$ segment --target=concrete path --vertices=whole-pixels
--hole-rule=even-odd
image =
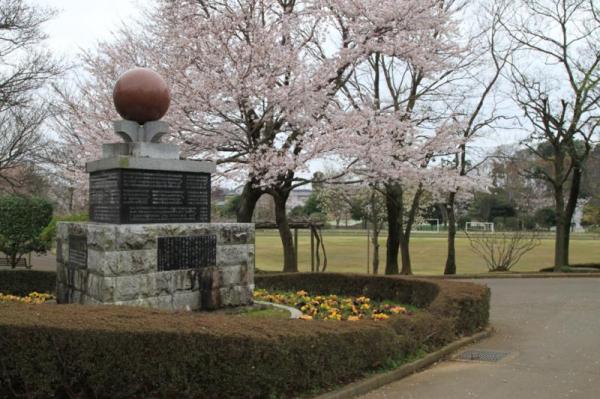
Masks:
[[[44,255],[32,255],[31,264],[32,262],[32,269],[35,270],[52,271],[56,271],[56,255],[53,254],[49,252]]]
[[[451,360],[443,362],[427,370],[384,387],[360,398],[367,399],[397,398],[402,399],[460,399],[475,398],[498,399],[537,399],[572,398],[591,399],[600,398],[600,278],[553,278],[549,279],[493,279],[476,281],[488,285],[492,290],[491,322],[496,331],[493,337],[465,349],[487,349],[511,352],[509,356],[497,363],[471,362]]]
[[[56,271],[56,256],[50,252],[46,253],[48,254],[38,255],[32,252],[31,257],[24,255],[28,263],[31,262],[32,268],[33,270],[50,271]],[[10,269],[10,267],[2,267],[0,270]],[[24,270],[24,267],[18,267],[17,270]],[[0,253],[0,256],[4,256],[4,254]]]

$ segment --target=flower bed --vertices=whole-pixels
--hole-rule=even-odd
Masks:
[[[26,296],[20,296],[8,294],[4,294],[0,292],[0,302],[14,302],[26,304],[42,304],[48,301],[56,299],[53,295],[45,293],[40,293],[34,291],[34,292],[30,293]]]
[[[254,292],[254,299],[294,307],[300,310],[304,314],[299,319],[308,320],[316,319],[321,320],[358,321],[363,319],[382,320],[386,320],[393,315],[403,314],[412,315],[413,311],[407,310],[407,306],[402,306],[399,304],[389,301],[377,302],[365,296],[352,297],[333,295],[322,295],[310,296],[306,291],[302,290],[295,292],[270,292],[264,289],[256,289]]]

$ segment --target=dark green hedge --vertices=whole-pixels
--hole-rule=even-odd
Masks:
[[[290,275],[257,276],[256,284],[263,288],[303,289],[316,293],[365,294],[378,299],[392,299],[423,306],[425,310],[414,315],[394,317],[385,322],[366,321],[345,322],[262,319],[201,313],[170,313],[138,308],[101,306],[0,304],[0,399],[21,396],[31,398],[128,398],[132,397],[227,398],[255,398],[288,397],[348,382],[393,360],[397,361],[421,349],[434,349],[465,333],[471,333],[486,325],[489,308],[489,289],[474,284],[401,278],[322,274],[296,274]]]
[[[345,382],[392,359],[396,359],[403,355],[404,346],[399,336],[384,323],[373,322],[357,323],[308,322],[296,320],[257,320],[240,316],[226,316],[191,314],[171,314],[137,308],[113,307],[88,307],[72,305],[40,305],[34,306],[0,304],[0,397],[5,398],[21,395],[32,398],[74,397],[115,398],[148,397],[171,397],[192,398],[287,397],[297,393]]]
[[[16,295],[26,295],[34,291],[45,293],[54,293],[56,288],[56,273],[54,272],[27,270],[0,270],[0,293]]]
[[[600,272],[600,263],[588,263],[586,264],[576,264],[570,265],[566,267],[561,268],[560,272],[586,273],[595,272]],[[540,272],[554,272],[554,267],[548,267],[546,268],[540,269]]]

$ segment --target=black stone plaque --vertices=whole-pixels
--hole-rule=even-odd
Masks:
[[[87,237],[83,235],[68,235],[68,261],[65,268],[66,274],[66,284],[70,287],[74,286],[75,269],[87,269]]]
[[[173,172],[124,169],[116,169],[90,173],[90,220],[96,222],[121,224],[144,223],[210,223],[210,197],[211,181],[210,174],[206,173]]]
[[[202,236],[188,236],[158,237],[157,261],[158,265],[158,271],[162,271],[188,269],[194,269],[212,266],[216,266],[216,235],[204,235]]]
[[[78,268],[83,269],[87,268],[87,237],[83,235],[70,235],[68,240],[69,242],[68,253],[69,251],[69,260],[68,258],[69,267],[74,268]]]

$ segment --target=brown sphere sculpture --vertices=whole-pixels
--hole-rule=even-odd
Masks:
[[[142,125],[147,122],[156,121],[162,118],[166,113],[170,104],[170,95],[168,87],[163,78],[155,72],[146,68],[135,68],[126,72],[120,76],[115,85],[113,92],[113,99],[115,107],[118,113],[126,120],[134,121]]]

